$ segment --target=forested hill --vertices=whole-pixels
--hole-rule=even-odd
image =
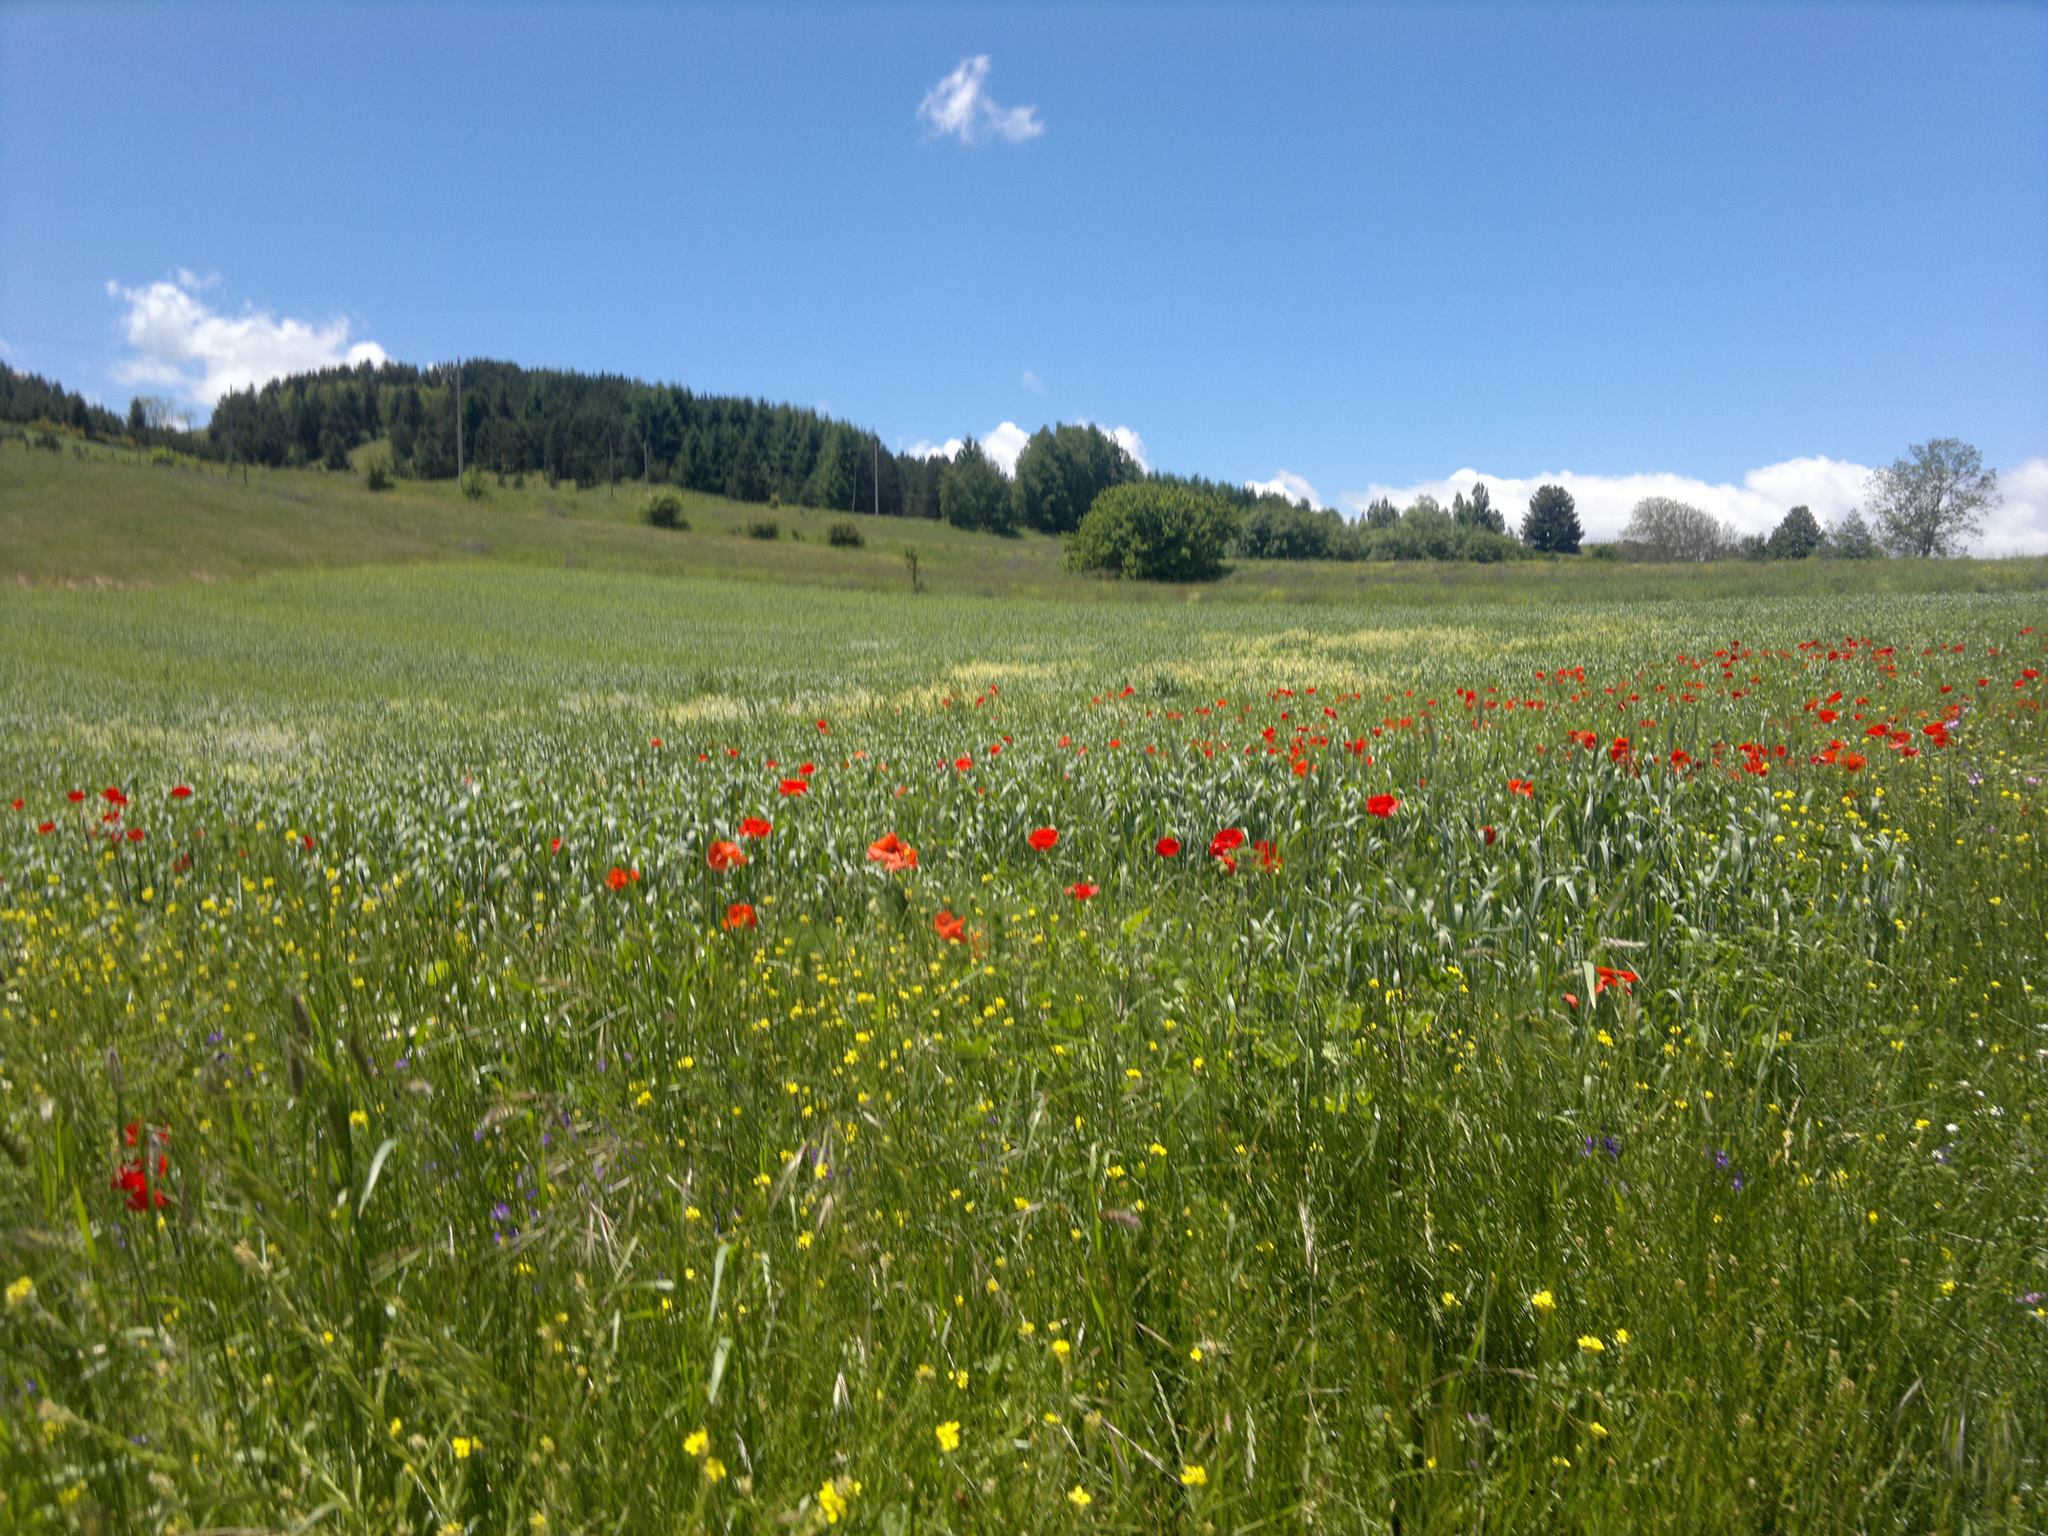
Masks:
[[[462,463],[493,474],[541,476],[582,485],[643,478],[749,501],[781,500],[820,506],[935,517],[939,465],[887,451],[874,434],[804,408],[748,398],[699,394],[684,387],[474,359],[459,366]],[[292,376],[221,399],[207,433],[211,454],[273,466],[320,462],[343,468],[352,449],[380,438],[388,441],[396,474],[424,479],[452,478],[457,472],[457,369],[385,363]]]

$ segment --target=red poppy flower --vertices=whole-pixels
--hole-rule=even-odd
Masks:
[[[118,787],[109,786],[101,792],[101,798],[110,805],[118,807],[125,806],[129,803],[128,799]]]
[[[1691,755],[1682,749],[1675,749],[1670,753],[1669,760],[1672,769],[1683,769],[1692,766],[1694,760]]]
[[[806,794],[808,790],[808,784],[803,778],[786,778],[780,781],[779,792],[785,797],[792,797]]]
[[[25,801],[21,798],[15,798],[11,803],[11,808],[18,812],[24,809]]]
[[[829,723],[824,719],[818,719],[815,723],[817,730],[821,733],[829,733]]]
[[[1077,883],[1067,888],[1067,893],[1076,900],[1084,902],[1094,897],[1099,892],[1099,887],[1095,885],[1086,883]]]
[[[1253,844],[1253,848],[1258,857],[1260,869],[1268,871],[1278,871],[1282,866],[1283,860],[1272,842],[1267,840],[1259,840]]]
[[[47,835],[55,832],[55,823],[50,821],[45,821],[38,824],[37,831],[39,835]]]
[[[559,853],[562,841],[560,838],[553,838],[550,843],[550,853]]]
[[[188,786],[181,784],[174,787],[170,792],[171,799],[190,799],[194,791]]]
[[[86,795],[84,791],[75,789],[68,792],[67,797],[70,802],[75,804],[82,802],[86,799]]]
[[[867,855],[869,861],[881,864],[886,872],[893,873],[916,868],[918,864],[918,852],[892,831],[870,845]]]
[[[1575,993],[1566,992],[1561,995],[1564,1002],[1573,1010],[1577,1010],[1580,1005],[1580,999]]]
[[[1608,753],[1611,762],[1620,763],[1626,762],[1630,756],[1630,742],[1628,737],[1615,737],[1610,745]]]
[[[1058,844],[1060,833],[1054,828],[1048,826],[1035,829],[1028,836],[1028,843],[1034,849],[1042,852],[1049,850]]]
[[[1483,842],[1486,846],[1493,846],[1497,838],[1496,828],[1489,823],[1481,827],[1481,835]]]
[[[743,866],[748,860],[736,843],[724,840],[718,840],[711,843],[707,851],[707,861],[711,869],[722,872]]]
[[[660,749],[664,746],[664,742],[662,738],[656,737],[650,739],[649,746],[654,749]]]
[[[606,884],[613,891],[623,890],[631,881],[634,877],[625,868],[613,866],[606,875]]]
[[[1211,842],[1209,852],[1212,857],[1222,858],[1242,846],[1246,840],[1246,834],[1239,828],[1227,828],[1216,833]]]
[[[1178,856],[1182,849],[1182,845],[1177,838],[1167,836],[1159,839],[1155,845],[1155,851],[1161,858],[1172,858]]]
[[[722,923],[723,928],[728,931],[741,928],[754,928],[758,926],[755,910],[751,904],[739,902],[729,905]]]
[[[955,770],[963,773],[969,771],[973,765],[971,756],[964,755],[955,759],[953,763]]]
[[[1376,794],[1368,799],[1366,806],[1367,812],[1375,818],[1386,819],[1392,817],[1401,802],[1398,797],[1391,794]]]
[[[1532,781],[1521,779],[1509,779],[1508,786],[1510,792],[1525,798],[1533,798],[1535,786]]]
[[[807,778],[814,775],[816,771],[816,764],[806,761],[799,765],[798,772],[800,776]]]
[[[1596,970],[1595,996],[1611,989],[1617,989],[1626,994],[1632,994],[1633,984],[1641,978],[1632,971],[1599,966]]]
[[[1845,771],[1852,772],[1860,771],[1866,764],[1865,755],[1851,751],[1842,753],[1839,759],[1839,764]]]
[[[145,840],[146,834],[143,828],[136,827],[130,827],[125,835],[130,842],[140,842]]]
[[[959,943],[964,941],[964,918],[955,915],[948,910],[942,910],[934,916],[934,928],[938,935],[947,942]]]
[[[153,1186],[148,1151],[144,1150],[142,1154],[123,1163],[110,1182],[110,1187],[126,1195],[125,1205],[131,1212],[142,1212],[154,1208],[161,1209],[171,1202],[161,1189]],[[123,1140],[130,1149],[137,1149],[146,1134],[157,1149],[155,1161],[155,1179],[159,1181],[168,1175],[168,1153],[162,1149],[170,1136],[167,1129],[131,1122],[123,1128]]]
[[[751,839],[765,838],[770,835],[773,829],[771,821],[750,815],[741,822],[738,835]]]

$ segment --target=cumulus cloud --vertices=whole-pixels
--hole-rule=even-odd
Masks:
[[[1014,476],[1017,461],[1030,435],[1013,421],[1005,420],[980,440],[982,448],[1005,475]]]
[[[962,144],[973,144],[992,137],[1008,143],[1022,143],[1041,136],[1045,130],[1034,106],[1007,108],[998,105],[987,93],[986,84],[991,62],[986,54],[967,59],[928,91],[918,107],[917,118],[929,136],[957,138]]]
[[[1400,508],[1429,493],[1448,509],[1453,497],[1484,480],[1493,504],[1515,529],[1535,490],[1543,484],[1559,484],[1572,494],[1586,539],[1598,542],[1617,538],[1637,501],[1652,496],[1672,497],[1727,521],[1740,534],[1769,534],[1792,505],[1807,505],[1824,527],[1863,503],[1871,466],[1813,455],[1749,470],[1740,485],[1659,472],[1618,475],[1579,474],[1565,471],[1522,477],[1484,474],[1466,467],[1446,477],[1403,486],[1372,484],[1364,490],[1343,492],[1339,501],[1355,513],[1382,496]],[[1986,516],[1978,551],[1988,554],[2048,552],[2048,460],[2034,459],[2000,475],[2004,505]]]
[[[1978,547],[1986,554],[2048,553],[2048,458],[2033,458],[1999,475],[2003,504],[1985,515]]]
[[[278,316],[250,305],[237,315],[222,314],[200,296],[220,283],[217,275],[200,276],[181,268],[173,277],[130,289],[111,279],[106,285],[107,295],[123,304],[121,327],[129,353],[114,363],[112,377],[125,384],[172,391],[186,402],[210,409],[227,391],[255,386],[284,375],[338,365],[387,361],[385,350],[374,341],[350,342],[351,323],[344,317],[318,322]]]
[[[1148,460],[1143,439],[1135,430],[1123,425],[1101,429],[1127,452],[1141,470],[1150,471],[1151,467]]]
[[[1302,476],[1283,468],[1278,470],[1272,479],[1264,481],[1250,480],[1245,482],[1247,488],[1257,495],[1275,495],[1292,502],[1306,499],[1313,507],[1321,507],[1325,504],[1316,488]],[[1365,503],[1359,503],[1360,511]]]

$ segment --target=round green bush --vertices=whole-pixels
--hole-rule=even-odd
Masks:
[[[1074,569],[1106,571],[1125,579],[1182,582],[1213,580],[1225,572],[1224,557],[1237,532],[1234,510],[1218,499],[1184,487],[1143,482],[1114,486],[1097,496],[1068,545],[1067,560]]]
[[[655,492],[648,501],[645,513],[646,521],[653,527],[674,530],[687,529],[688,524],[683,515],[684,502],[680,494],[672,489],[663,489]]]

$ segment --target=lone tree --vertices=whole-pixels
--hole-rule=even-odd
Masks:
[[[1817,520],[1806,505],[1791,508],[1766,541],[1764,554],[1771,559],[1803,559],[1813,555],[1824,544],[1825,536]]]
[[[1530,548],[1539,552],[1574,554],[1579,552],[1582,530],[1576,514],[1574,497],[1560,485],[1543,485],[1532,497],[1521,527],[1522,540]]]
[[[1641,559],[1676,562],[1702,562],[1733,554],[1737,541],[1731,531],[1710,513],[1669,497],[1648,497],[1637,502],[1621,537],[1622,543]]]
[[[1836,557],[1844,559],[1869,559],[1878,557],[1882,552],[1860,512],[1852,507],[1834,526],[1830,533],[1825,548]]]
[[[1913,446],[1890,466],[1872,473],[1865,491],[1879,540],[1895,554],[1924,557],[1958,554],[1969,539],[1981,531],[1981,512],[2000,503],[1996,472],[1985,468],[1979,450],[1957,439],[1944,438]]]

